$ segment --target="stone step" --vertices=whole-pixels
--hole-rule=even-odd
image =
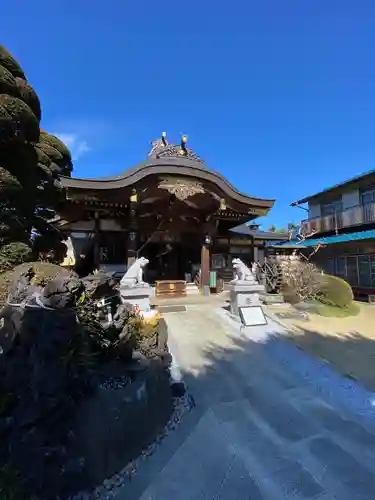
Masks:
[[[186,283],[186,293],[187,295],[191,295],[200,294],[200,290],[199,289],[195,283]]]

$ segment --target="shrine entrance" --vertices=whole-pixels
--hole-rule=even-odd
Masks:
[[[140,254],[150,260],[146,270],[147,281],[150,283],[163,280],[181,280],[189,282],[193,281],[195,275],[198,271],[200,267],[201,255],[201,244],[197,237],[192,237],[189,243],[179,241],[163,243],[159,242],[150,242]]]

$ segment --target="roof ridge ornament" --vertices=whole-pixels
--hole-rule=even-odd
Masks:
[[[203,160],[194,152],[189,148],[188,149],[186,145],[188,137],[187,135],[182,135],[180,145],[173,144],[169,144],[166,137],[166,132],[162,132],[161,138],[154,140],[151,144],[152,148],[148,156],[158,159],[167,157],[168,158],[179,158],[184,157],[191,160],[198,162],[203,163]]]

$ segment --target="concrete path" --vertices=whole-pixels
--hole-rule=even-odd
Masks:
[[[241,334],[238,327],[227,324],[212,305],[189,306],[186,313],[172,313],[165,316],[169,327],[171,348],[189,389],[195,398],[196,406],[185,418],[177,430],[166,438],[153,456],[149,458],[132,482],[124,487],[115,497],[119,500],[275,500],[294,499],[369,500],[375,497],[375,429],[367,427],[354,417],[330,405],[310,386],[295,378],[285,365],[278,364],[269,358],[261,341],[279,328],[273,324],[252,329],[250,334]]]

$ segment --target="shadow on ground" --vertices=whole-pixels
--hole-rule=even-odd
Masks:
[[[367,389],[373,391],[375,390],[375,341],[366,337],[355,331],[344,335],[341,333],[332,333],[324,335],[315,331],[311,328],[304,328],[300,326],[295,331],[288,334],[287,338],[293,342],[299,347],[308,353],[324,360],[330,363],[342,374],[350,377],[358,381]]]
[[[367,409],[372,413],[369,421],[356,414],[355,409],[334,404],[345,380],[333,372],[331,380],[326,365],[323,370],[312,358],[313,371],[309,373],[305,355],[288,340],[280,339],[280,332],[254,331],[253,340],[237,333],[224,337],[220,320],[211,326],[218,329],[209,342],[201,340],[193,351],[187,338],[179,343],[181,367],[188,390],[194,397],[195,406],[178,427],[162,444],[159,451],[150,460],[125,494],[115,498],[153,499],[164,500],[178,496],[179,500],[198,498],[221,500],[257,498],[265,500],[300,499],[371,499],[375,490],[374,464],[375,460],[375,433],[370,421],[374,416],[371,404]],[[330,352],[337,349],[339,358],[348,350],[358,349],[364,352],[369,349],[366,339],[355,335],[348,339],[328,339]],[[300,343],[313,343],[314,332],[306,331],[301,334]],[[316,389],[319,384],[330,385],[330,393]],[[296,365],[307,368],[303,375],[297,375]],[[327,397],[332,391],[334,398]]]

